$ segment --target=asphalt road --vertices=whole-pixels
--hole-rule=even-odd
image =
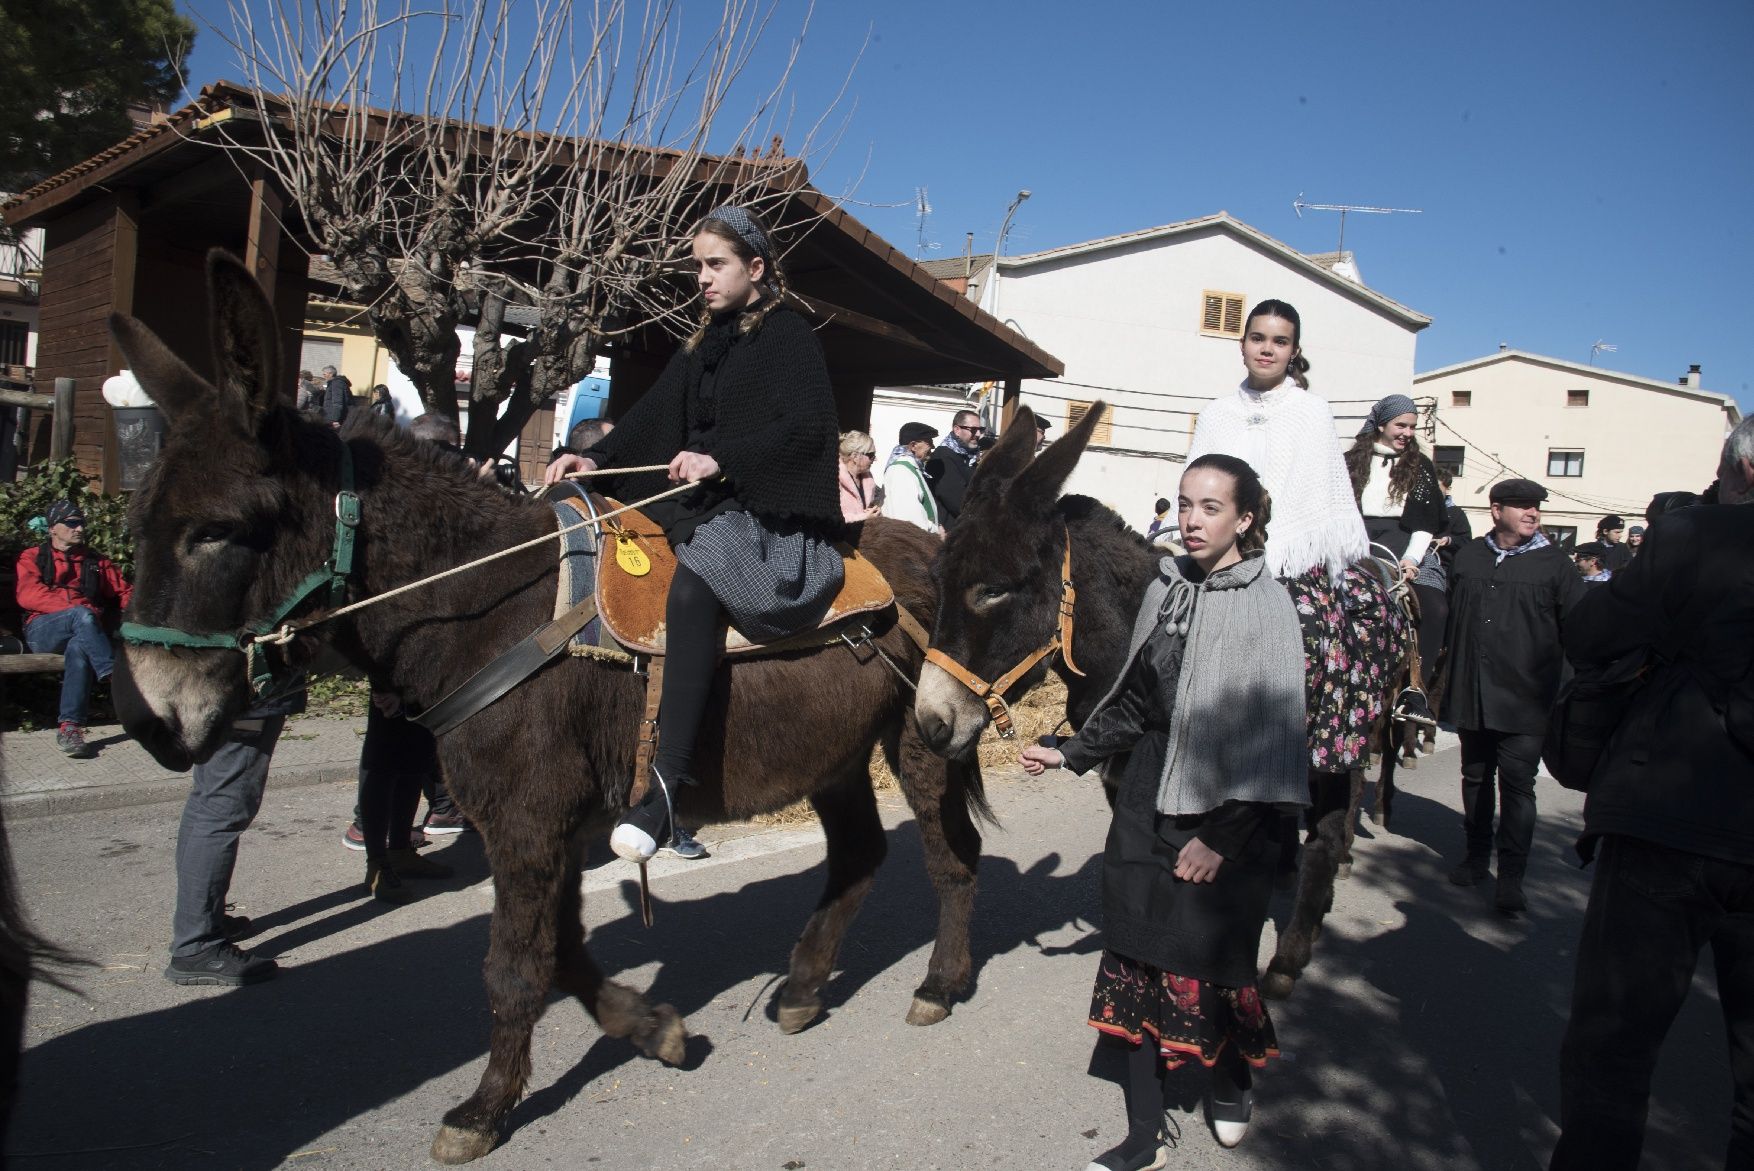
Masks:
[[[828,1014],[800,1036],[780,1035],[769,1007],[793,941],[823,885],[822,844],[815,829],[704,831],[716,857],[696,864],[669,859],[656,877],[657,926],[642,930],[619,862],[591,871],[586,911],[600,964],[686,1013],[692,1034],[687,1069],[668,1069],[603,1036],[573,1002],[555,1002],[535,1035],[533,1080],[488,1168],[565,1167],[786,1169],[1077,1168],[1123,1133],[1119,1052],[1083,1023],[1101,935],[1093,925],[1106,811],[1094,782],[1053,774],[991,780],[1002,828],[988,831],[974,938],[979,983],[946,1023],[920,1030],[902,1021],[929,950],[936,911],[907,813],[889,801],[890,855],[825,992]],[[261,927],[252,945],[281,957],[279,980],[239,990],[179,988],[162,979],[172,894],[176,804],[35,817],[11,827],[24,896],[39,927],[93,960],[76,997],[39,984],[28,1023],[23,1094],[8,1153],[18,1168],[422,1168],[442,1113],[470,1093],[484,1066],[489,1020],[480,976],[492,896],[476,837],[434,848],[460,872],[416,905],[392,910],[362,898],[363,858],[338,846],[351,802],[350,785],[324,784],[276,792],[272,784],[261,817],[246,837],[232,897]],[[1457,890],[1442,878],[1460,836],[1453,749],[1404,774],[1395,835],[1360,836],[1355,877],[1343,885],[1313,966],[1292,1001],[1272,1007],[1286,1058],[1259,1078],[1255,1125],[1241,1148],[1225,1153],[1208,1134],[1190,1081],[1172,1167],[1539,1170],[1556,1136],[1557,1059],[1587,878],[1567,861],[1581,801],[1545,780],[1528,918],[1509,922],[1490,911],[1489,889]],[[1729,1072],[1708,964],[1671,1035],[1658,1076],[1645,1166],[1678,1171],[1719,1167],[1727,1134]]]

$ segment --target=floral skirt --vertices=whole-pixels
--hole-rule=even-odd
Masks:
[[[1349,566],[1338,589],[1320,567],[1284,582],[1296,606],[1304,636],[1310,767],[1319,772],[1342,772],[1361,765],[1368,754],[1370,726],[1382,713],[1398,667],[1406,653],[1410,632],[1405,616],[1379,579],[1367,571]]]
[[[1148,1034],[1158,1046],[1167,1068],[1176,1069],[1195,1057],[1207,1068],[1214,1066],[1227,1043],[1257,1069],[1279,1053],[1276,1034],[1256,984],[1230,988],[1167,972],[1105,949],[1095,983],[1089,1022],[1096,1030],[1140,1044]]]

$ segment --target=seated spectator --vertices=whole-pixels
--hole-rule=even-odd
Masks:
[[[16,601],[23,612],[25,641],[33,653],[61,653],[65,656],[56,743],[70,758],[89,759],[97,753],[84,739],[88,700],[93,684],[110,677],[114,659],[107,631],[131,597],[131,588],[113,563],[84,545],[84,516],[75,504],[64,498],[47,509],[48,541],[21,553],[16,568]]]
[[[875,441],[866,432],[851,430],[840,435],[838,480],[843,517],[848,524],[860,523],[880,513],[877,498],[878,489],[871,471],[876,452]]]

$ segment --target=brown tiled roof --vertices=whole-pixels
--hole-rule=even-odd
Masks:
[[[950,258],[916,261],[920,267],[935,278],[941,280],[957,279],[967,275],[978,277],[991,263],[993,254],[975,254],[971,257],[958,256]]]

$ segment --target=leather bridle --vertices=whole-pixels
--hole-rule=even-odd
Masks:
[[[1071,537],[1067,529],[1062,563],[1061,590],[1056,628],[1051,638],[994,681],[988,683],[935,647],[927,649],[924,660],[939,667],[970,690],[986,704],[1001,738],[1012,738],[1015,734],[1009,706],[1003,694],[1045,659],[1057,651],[1062,655],[1068,670],[1079,676],[1086,674],[1074,664],[1072,646],[1076,594],[1071,571]]]

